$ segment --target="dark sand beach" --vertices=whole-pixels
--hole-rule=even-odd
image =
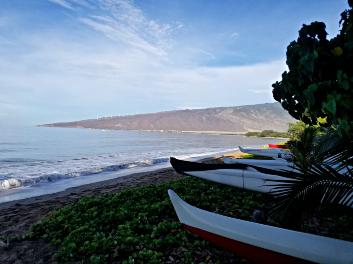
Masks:
[[[129,175],[115,179],[76,187],[68,189],[62,192],[0,204],[0,238],[22,236],[27,232],[31,225],[35,223],[41,219],[51,211],[57,209],[74,202],[85,196],[97,195],[117,192],[128,187],[135,187],[153,184],[164,183],[182,178],[170,168],[150,172],[140,173]],[[52,256],[56,249],[50,247],[45,241],[22,241],[18,242],[14,241],[9,242],[2,238],[0,245],[0,263],[44,263],[53,262]]]

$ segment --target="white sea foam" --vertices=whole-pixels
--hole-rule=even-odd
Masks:
[[[9,189],[27,186],[32,186],[41,183],[48,183],[57,181],[63,179],[86,176],[107,172],[115,172],[121,170],[126,170],[138,167],[147,167],[169,162],[168,156],[163,158],[145,159],[140,161],[112,164],[112,161],[99,162],[93,159],[75,159],[75,162],[70,161],[46,164],[42,163],[42,166],[38,166],[39,162],[36,166],[27,166],[19,165],[15,168],[12,168],[11,173],[8,178],[0,180],[0,187],[3,189]],[[77,160],[85,160],[84,164],[80,164]],[[17,178],[14,178],[10,176],[16,173],[18,174]],[[4,165],[1,171],[4,171]],[[11,166],[7,166],[8,170]],[[20,175],[19,172],[23,172]]]
[[[101,155],[97,158],[74,158],[76,159],[66,161],[50,162],[27,160],[28,161],[21,160],[22,165],[19,165],[11,170],[12,171],[11,175],[18,174],[17,178],[12,178],[12,177],[0,180],[0,185],[1,189],[8,189],[31,186],[38,184],[49,183],[55,182],[59,180],[80,177],[89,176],[102,173],[115,172],[122,170],[126,170],[134,168],[145,168],[168,163],[171,155],[181,159],[192,160],[209,157],[218,154],[234,151],[236,149],[226,149],[221,151],[208,151],[200,153],[196,153],[185,155],[180,155],[179,152],[172,153],[168,156],[151,159],[145,159],[138,161],[126,162],[116,164],[112,164],[113,161],[107,157],[116,157],[112,155],[105,156]],[[4,164],[6,162],[14,164],[16,160],[9,160],[1,162]],[[1,170],[4,170],[5,165]]]
[[[22,183],[18,180],[13,178],[9,178],[11,179],[7,179],[0,182],[2,183],[0,184],[3,189],[9,189],[16,188],[22,186]]]

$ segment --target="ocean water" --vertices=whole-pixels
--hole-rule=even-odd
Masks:
[[[29,197],[63,190],[70,187],[117,177],[131,173],[156,169],[169,166],[169,157],[174,156],[182,158],[187,158],[234,150],[240,145],[247,146],[258,146],[277,141],[273,139],[248,138],[243,136],[227,135],[211,135],[189,134],[158,132],[121,131],[83,129],[51,128],[41,127],[28,127],[24,128],[0,128],[0,202]]]

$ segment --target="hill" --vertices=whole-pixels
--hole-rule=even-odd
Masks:
[[[64,122],[42,125],[48,127],[94,128],[99,129],[128,130],[176,131],[215,132],[242,132],[266,130],[286,131],[288,127],[288,123],[295,120],[283,109],[279,103],[264,103],[266,104],[249,105],[230,107],[222,107],[202,109],[182,110],[153,113],[124,116],[105,117],[101,118],[70,122]]]

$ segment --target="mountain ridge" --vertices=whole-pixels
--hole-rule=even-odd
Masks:
[[[235,132],[244,133],[250,131],[272,130],[281,131],[286,131],[288,127],[288,123],[295,120],[283,109],[279,103],[265,103],[263,104],[248,105],[228,107],[220,107],[197,109],[174,110],[161,112],[120,116],[103,117],[95,119],[90,119],[68,122],[60,122],[49,124],[40,125],[40,126],[51,127],[84,128],[122,130],[174,131],[187,132],[185,131],[202,132],[212,131],[215,132]]]

